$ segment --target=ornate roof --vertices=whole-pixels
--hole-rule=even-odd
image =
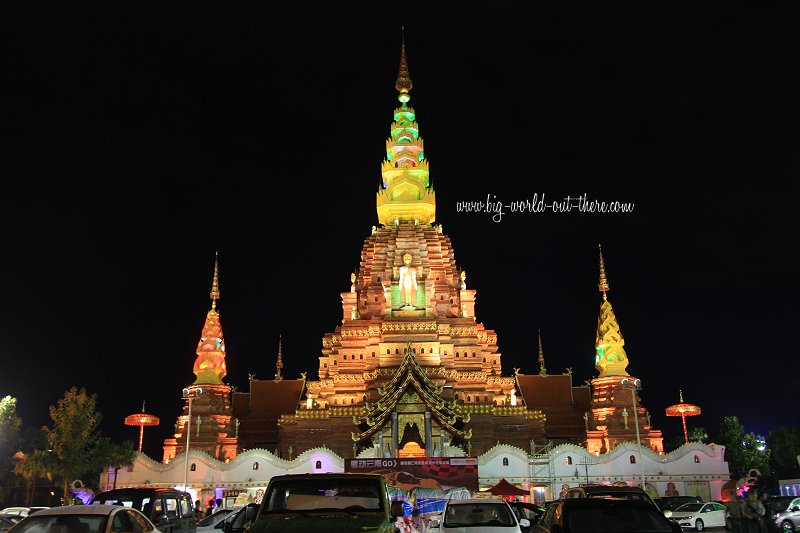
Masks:
[[[354,417],[354,421],[362,431],[352,433],[353,441],[358,442],[371,437],[387,423],[400,400],[409,388],[413,389],[436,421],[454,437],[466,440],[471,438],[471,430],[463,430],[464,425],[469,422],[469,414],[461,415],[456,412],[456,401],[441,398],[442,387],[438,386],[426,376],[425,370],[418,363],[409,343],[405,351],[405,356],[391,379],[378,389],[381,399],[373,404],[365,403],[365,415]]]

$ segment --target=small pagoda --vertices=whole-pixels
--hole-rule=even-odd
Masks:
[[[599,255],[600,275],[598,287],[602,295],[597,331],[595,364],[599,375],[591,380],[592,388],[591,410],[587,418],[587,449],[594,454],[607,453],[623,442],[637,442],[636,427],[638,421],[640,443],[659,453],[663,453],[663,440],[661,431],[652,427],[649,413],[642,403],[637,391],[626,387],[623,382],[626,378],[632,382],[634,378],[627,372],[628,358],[624,348],[624,340],[612,306],[607,297],[610,288],[606,274],[601,248]],[[637,395],[636,408],[634,408],[633,393]]]
[[[185,400],[184,413],[178,417],[173,438],[165,439],[163,462],[168,464],[176,455],[186,451],[186,432],[189,408],[189,397],[192,397],[192,419],[189,425],[192,433],[189,439],[191,449],[203,450],[218,460],[227,461],[237,456],[237,440],[232,422],[231,387],[222,381],[227,373],[225,344],[216,300],[220,299],[218,260],[215,256],[214,270],[210,297],[212,301],[211,308],[207,315],[197,347],[193,371],[196,376],[194,383],[188,386]]]

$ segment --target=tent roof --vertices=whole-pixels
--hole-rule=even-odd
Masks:
[[[520,496],[529,495],[529,492],[525,490],[519,489],[510,483],[503,477],[499,482],[488,490],[494,495],[516,495]]]

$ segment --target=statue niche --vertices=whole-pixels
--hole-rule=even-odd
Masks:
[[[417,268],[410,265],[413,258],[410,253],[406,253],[403,257],[404,265],[399,270],[399,284],[401,300],[401,305],[406,308],[415,308],[416,305],[418,285],[417,280]]]

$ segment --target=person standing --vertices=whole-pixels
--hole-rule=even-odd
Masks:
[[[195,516],[198,521],[203,517],[203,510],[201,500],[200,501],[199,499],[195,501],[194,506],[194,512]]]
[[[758,497],[758,492],[755,487],[751,487],[748,491],[746,496],[741,503],[741,520],[743,533],[766,533],[766,525],[764,519],[765,509]]]

